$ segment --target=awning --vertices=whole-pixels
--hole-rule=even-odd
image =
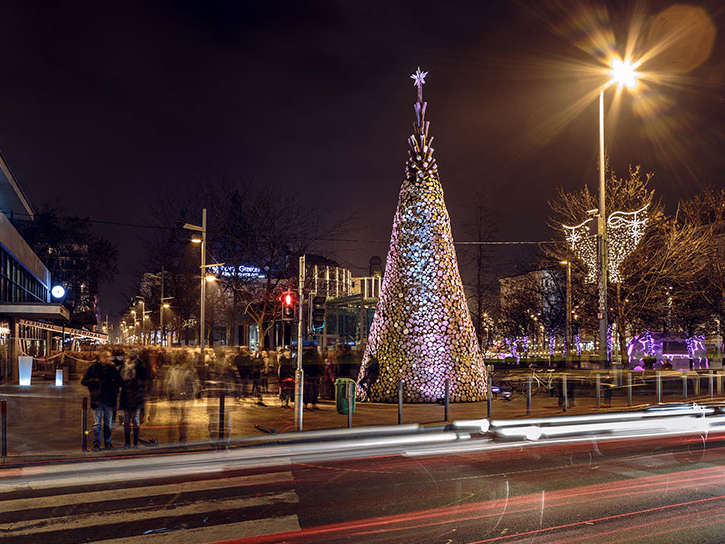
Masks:
[[[105,342],[108,342],[108,334],[100,333],[67,327],[25,319],[20,319],[16,322],[22,326],[22,325],[35,327],[43,330],[47,330],[60,333],[64,333],[69,336],[80,338],[89,338]]]
[[[69,311],[62,304],[42,303],[0,303],[0,315],[10,317],[37,319],[58,320],[67,321],[70,316]]]

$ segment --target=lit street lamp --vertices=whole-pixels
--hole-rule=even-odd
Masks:
[[[615,82],[620,89],[623,85],[630,89],[635,87],[637,74],[635,70],[637,66],[628,59],[623,60],[615,58],[611,62],[611,68],[609,72],[612,77],[608,84],[600,89],[599,102],[599,196],[598,225],[599,253],[600,270],[599,279],[599,359],[608,365],[607,346],[608,325],[607,310],[607,281],[608,259],[608,247],[605,196],[605,154],[604,131],[604,89]]]
[[[200,276],[201,280],[200,306],[200,341],[199,339],[201,361],[204,362],[205,326],[205,315],[206,271],[206,260],[205,256],[207,231],[207,211],[205,207],[202,211],[202,225],[200,226],[187,223],[183,225],[183,229],[199,232],[201,233],[201,239],[194,239],[191,241],[201,244],[201,257]]]

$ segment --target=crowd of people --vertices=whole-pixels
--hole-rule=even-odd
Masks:
[[[140,427],[144,421],[153,422],[157,416],[159,400],[169,401],[169,441],[187,441],[189,413],[193,400],[201,397],[216,398],[223,393],[227,399],[235,399],[239,402],[251,401],[260,406],[267,406],[270,394],[277,395],[281,406],[288,409],[294,399],[295,373],[297,366],[297,351],[287,346],[272,350],[251,351],[249,347],[206,349],[202,360],[199,353],[186,348],[172,349],[116,346],[100,352],[87,368],[80,383],[88,388],[93,416],[93,449],[113,448],[112,431],[116,419],[123,422],[125,448],[139,447]],[[302,369],[304,373],[304,408],[312,410],[318,409],[318,400],[334,398],[334,381],[340,377],[356,379],[360,365],[361,354],[348,346],[342,345],[323,353],[315,346],[304,346],[302,357]],[[209,435],[212,440],[228,438],[230,422],[218,425],[218,403],[207,403],[209,414]]]

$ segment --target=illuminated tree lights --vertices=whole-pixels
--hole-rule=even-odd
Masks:
[[[360,371],[360,378],[366,375],[371,359],[375,358],[379,364],[379,379],[370,387],[369,396],[373,401],[396,402],[399,380],[403,385],[403,397],[406,402],[435,402],[444,397],[445,379],[449,380],[450,400],[456,402],[479,401],[485,399],[486,383],[485,368],[469,313],[457,262],[448,214],[429,135],[429,122],[425,120],[427,103],[422,101],[422,87],[426,73],[419,70],[412,77],[418,92],[415,113],[414,133],[409,139],[409,157],[406,163],[406,178],[401,186],[382,286]]]
[[[610,281],[620,284],[623,280],[620,272],[620,268],[625,259],[634,251],[644,235],[648,219],[647,210],[648,204],[638,210],[631,212],[615,212],[609,215],[607,222],[608,254],[608,272]],[[590,233],[589,223],[596,219],[591,218],[575,226],[562,225],[565,230],[566,239],[573,253],[584,262],[587,269],[587,276],[586,280],[590,283],[596,281],[598,269],[597,246],[596,237]]]

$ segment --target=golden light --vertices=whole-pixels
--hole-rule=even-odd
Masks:
[[[205,278],[207,282],[212,282],[216,281],[217,277],[212,274],[207,274]]]
[[[163,306],[163,308],[167,309],[170,308],[170,304],[166,303],[164,303]]]
[[[565,265],[569,264],[569,261],[565,260],[561,261],[560,260],[559,264]]]
[[[631,62],[627,57],[623,60],[616,57],[610,61],[612,69],[608,72],[612,75],[612,82],[617,83],[619,88],[625,86],[630,89],[632,89],[636,86],[638,74],[636,71],[636,65]]]
[[[192,237],[191,242],[197,244],[199,244],[203,241],[199,238],[193,238]]]

